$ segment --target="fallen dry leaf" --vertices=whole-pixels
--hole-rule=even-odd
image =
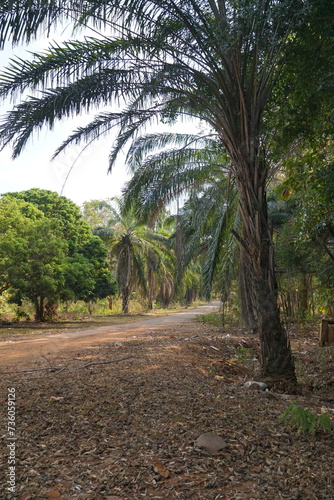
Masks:
[[[158,461],[154,461],[153,464],[154,471],[164,478],[166,479],[169,477],[170,473],[169,471],[163,464],[160,460],[156,460]]]
[[[60,492],[57,490],[52,490],[50,491],[45,493],[44,495],[47,500],[60,500],[61,498]]]
[[[61,401],[65,398],[64,397],[60,397],[52,396],[48,399],[51,401]]]
[[[96,360],[94,370],[69,370],[46,376],[45,372],[4,374],[0,378],[0,396],[4,397],[14,381],[18,397],[17,427],[21,445],[17,448],[20,465],[17,469],[18,500],[125,500],[244,499],[260,500],[298,498],[305,500],[333,500],[333,441],[324,430],[310,437],[299,435],[278,419],[292,402],[275,393],[246,392],[243,388],[245,381],[254,379],[258,366],[259,338],[233,327],[222,329],[190,322],[183,326],[158,327],[153,338],[148,335],[124,341],[124,360],[114,364],[116,346],[112,336],[98,342],[95,337],[85,337],[79,350],[66,349],[49,355],[48,362],[53,366],[79,367],[73,356]],[[332,416],[333,387],[326,384],[334,379],[334,364],[331,350],[318,347],[317,329],[307,326],[301,329],[295,324],[290,329],[302,392],[292,396],[297,404],[309,409],[315,415],[321,415],[321,408]],[[198,451],[194,446],[197,436],[211,431],[223,436],[228,446],[211,454]],[[19,359],[13,369],[45,366],[45,359],[34,355],[30,361]],[[243,365],[227,362],[246,346],[253,354]],[[7,398],[0,406],[0,421],[7,421]],[[8,452],[5,446],[0,451],[0,460],[7,464]],[[27,349],[25,343],[15,343],[17,350]],[[57,397],[64,395],[64,400],[50,402],[50,397]],[[219,353],[209,346],[217,346]]]

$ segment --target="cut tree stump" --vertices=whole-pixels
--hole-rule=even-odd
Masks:
[[[334,343],[334,320],[322,319],[321,322],[320,333],[319,342],[320,340],[320,345],[330,344]]]

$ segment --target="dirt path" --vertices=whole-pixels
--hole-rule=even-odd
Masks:
[[[96,345],[116,341],[124,342],[128,340],[132,340],[139,337],[143,338],[147,337],[150,338],[159,332],[161,334],[172,331],[177,331],[178,326],[194,321],[196,315],[209,313],[219,308],[220,301],[214,301],[205,305],[178,313],[161,317],[162,316],[129,323],[77,330],[66,331],[55,334],[36,336],[32,339],[0,342],[0,364],[3,370],[19,363],[22,368],[33,362],[35,364],[45,364],[45,358],[64,350],[71,350],[75,349],[96,347]]]

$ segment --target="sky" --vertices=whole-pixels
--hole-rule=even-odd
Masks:
[[[56,149],[78,125],[83,125],[89,122],[93,115],[92,114],[59,121],[53,130],[43,129],[30,140],[20,157],[14,160],[11,159],[11,151],[9,147],[0,152],[0,194],[13,191],[21,191],[36,187],[55,191],[69,198],[79,205],[86,201],[97,199],[101,200],[120,195],[122,187],[129,178],[124,163],[124,158],[121,158],[111,174],[108,174],[108,154],[112,148],[115,137],[109,136],[94,142],[82,152],[85,144],[70,147],[55,160],[51,162],[51,157]],[[49,39],[45,39],[34,42],[28,46],[13,48],[9,45],[0,53],[0,69],[6,67],[10,58],[16,56],[24,58],[28,55],[27,50],[37,52],[48,46],[49,41],[55,40],[59,42],[63,39],[70,39],[70,34],[65,30],[52,35]],[[9,100],[0,104],[0,115],[4,114],[11,106]]]
[[[54,152],[76,127],[83,126],[92,120],[94,113],[61,120],[51,131],[46,127],[34,134],[21,154],[18,159],[12,160],[10,146],[0,152],[0,195],[9,192],[26,190],[36,188],[51,190],[69,198],[80,206],[86,201],[97,200],[102,200],[120,195],[125,184],[130,178],[125,165],[125,155],[120,156],[112,172],[108,174],[108,157],[115,140],[115,135],[107,135],[85,148],[85,143],[69,147],[52,162],[51,159]],[[28,46],[22,46],[13,48],[9,43],[0,53],[0,71],[7,66],[11,57],[31,58],[30,52],[39,52],[48,47],[51,42],[55,41],[59,43],[64,40],[73,39],[71,27],[59,28],[48,38],[40,37]],[[185,122],[172,127],[175,132],[199,132],[198,123]],[[13,107],[9,100],[0,103],[0,116]],[[96,36],[96,33],[84,32],[78,36],[82,38],[86,34]]]

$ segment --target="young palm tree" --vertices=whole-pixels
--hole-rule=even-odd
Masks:
[[[259,315],[262,373],[276,382],[295,382],[295,371],[287,334],[280,321],[272,243],[267,213],[266,188],[270,167],[266,153],[266,140],[264,116],[270,96],[298,32],[298,28],[307,18],[309,5],[317,4],[311,1],[242,0],[238,2],[219,0],[165,0],[113,0],[108,2],[87,0],[81,4],[53,0],[25,1],[13,0],[2,7],[3,20],[2,38],[10,32],[14,39],[29,38],[42,24],[53,23],[62,17],[73,18],[78,24],[87,23],[98,29],[102,26],[110,32],[103,38],[88,38],[82,42],[71,41],[60,47],[55,44],[31,62],[15,60],[3,75],[0,93],[4,95],[23,92],[26,88],[44,89],[38,97],[29,97],[8,113],[1,130],[3,145],[13,142],[13,156],[19,154],[34,130],[45,124],[51,127],[56,119],[96,106],[108,106],[116,100],[127,103],[120,112],[106,111],[97,115],[92,123],[75,131],[56,152],[61,151],[69,144],[83,140],[92,140],[116,127],[119,131],[118,139],[110,157],[110,166],[124,145],[154,119],[171,121],[180,116],[193,116],[205,121],[217,134],[231,161],[231,168],[239,194],[242,229],[237,237],[244,250],[248,268],[253,280]]]

